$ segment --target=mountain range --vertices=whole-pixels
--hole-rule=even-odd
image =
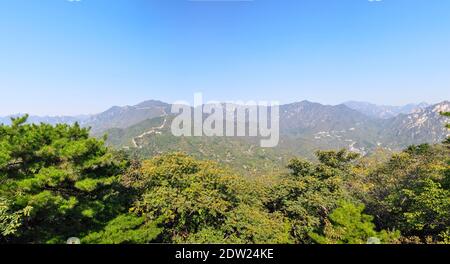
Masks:
[[[150,100],[133,106],[115,106],[99,114],[88,116],[76,116],[46,117],[30,116],[29,122],[62,123],[70,123],[79,122],[82,126],[91,127],[91,134],[100,137],[107,133],[109,145],[127,150],[138,156],[147,157],[170,151],[183,151],[201,158],[215,159],[232,167],[247,171],[270,170],[275,162],[284,161],[293,156],[300,156],[312,159],[316,150],[345,148],[366,155],[380,148],[390,151],[396,151],[404,148],[411,144],[436,143],[443,141],[449,134],[444,124],[449,120],[439,114],[450,110],[450,101],[445,101],[431,106],[425,103],[400,106],[380,106],[363,102],[348,102],[338,105],[326,105],[305,101],[280,106],[280,142],[277,148],[265,149],[259,147],[259,140],[249,137],[176,137],[171,134],[170,123],[174,116],[171,112],[171,105],[160,101]],[[2,117],[0,123],[9,123],[9,117]]]
[[[409,104],[401,106],[377,105],[366,102],[348,101],[343,104],[348,107],[364,114],[371,117],[386,119],[394,117],[400,114],[410,114],[430,106],[430,104],[424,102],[417,104]]]

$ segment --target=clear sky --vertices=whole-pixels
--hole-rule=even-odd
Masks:
[[[255,0],[240,1],[196,0],[0,0],[0,115],[15,113],[48,114],[79,114],[100,112],[113,105],[131,105],[147,99],[159,99],[170,103],[177,100],[193,101],[193,92],[203,92],[206,100],[276,100],[287,103],[305,99],[328,104],[336,104],[349,100],[361,100],[381,104],[401,104],[426,101],[432,103],[450,99],[450,0],[383,0],[378,2],[366,0]]]

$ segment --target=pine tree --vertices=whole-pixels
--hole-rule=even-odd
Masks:
[[[127,161],[105,147],[103,141],[89,137],[89,129],[81,128],[77,123],[71,126],[63,124],[53,126],[46,124],[26,124],[27,116],[13,119],[10,126],[0,125],[0,197],[8,203],[7,211],[13,219],[6,220],[12,228],[7,229],[3,234],[8,241],[26,243],[60,243],[73,236],[79,236],[91,229],[95,228],[114,216],[126,207],[125,198],[121,193],[126,193],[119,184],[118,177],[126,167]]]

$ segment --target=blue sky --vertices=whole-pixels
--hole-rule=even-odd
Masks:
[[[76,3],[65,0],[0,0],[0,115],[15,113],[50,114],[79,114],[100,112],[113,105],[131,105],[147,99],[157,99],[169,102],[178,100],[193,101],[193,92],[203,92],[206,100],[276,100],[287,103],[305,99],[328,104],[336,104],[349,100],[361,100],[381,104],[400,104],[425,101],[432,103],[450,99],[450,0],[384,0],[378,3],[365,0],[291,0],[215,1],[164,0],[82,0]]]

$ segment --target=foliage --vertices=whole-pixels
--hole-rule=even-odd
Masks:
[[[440,236],[449,231],[450,221],[450,191],[443,189],[441,185],[431,179],[425,179],[414,183],[401,190],[398,194],[393,194],[388,197],[388,201],[392,206],[392,213],[399,216],[397,224],[399,228],[406,234],[417,235],[422,237],[431,236]]]
[[[28,243],[56,243],[65,241],[68,237],[76,236],[98,226],[115,215],[126,207],[126,202],[120,193],[124,188],[118,184],[118,178],[120,174],[127,166],[127,160],[104,147],[103,142],[89,137],[89,130],[82,128],[77,124],[71,126],[67,125],[25,124],[27,116],[12,119],[12,126],[0,125],[0,196],[8,200],[8,211],[14,212],[8,218],[14,217],[13,227],[8,233],[13,233],[9,239],[13,242]]]
[[[290,235],[290,227],[288,221],[278,214],[270,214],[257,207],[246,205],[242,205],[237,208],[228,214],[224,223],[217,227],[206,227],[190,235],[184,239],[176,239],[175,242],[190,243],[213,243],[256,244],[262,244],[266,243],[273,244],[279,244],[294,243]]]
[[[27,116],[13,120],[10,126],[0,125],[0,243],[64,243],[69,236],[81,237],[83,243],[109,244],[180,243],[290,243],[363,244],[372,238],[378,238],[383,243],[450,243],[450,141],[441,144],[412,146],[395,155],[382,150],[376,156],[359,158],[357,154],[345,150],[335,151],[318,151],[316,163],[294,158],[288,163],[286,173],[269,170],[272,174],[247,177],[259,171],[247,168],[238,171],[241,175],[235,174],[226,164],[200,160],[182,153],[158,155],[150,160],[130,159],[125,153],[105,147],[104,141],[90,137],[88,129],[73,125],[26,124]],[[257,155],[254,165],[263,164],[267,157],[262,152],[230,146],[237,152],[246,152],[251,156]],[[281,164],[285,162],[267,153],[271,157],[269,164],[277,160]],[[225,143],[215,138],[207,142]],[[219,151],[221,143],[210,151]],[[225,152],[219,155],[229,157]]]
[[[22,223],[24,217],[28,216],[29,214],[30,207],[27,207],[21,210],[13,212],[11,210],[11,203],[5,199],[0,197],[0,241],[6,239],[10,236],[15,234]]]
[[[290,235],[290,226],[288,221],[280,214],[271,214],[261,209],[246,205],[242,205],[235,209],[228,217],[223,227],[222,227],[225,232],[225,237],[234,243],[245,244],[255,243],[258,244],[266,243],[273,244],[281,244],[292,243],[294,242]]]
[[[102,231],[91,233],[82,239],[82,243],[93,244],[142,244],[149,243],[155,240],[161,232],[161,228],[159,228],[157,222],[146,222],[144,217],[140,217],[130,214],[124,214],[110,221]]]
[[[450,191],[447,183],[449,166],[447,160],[450,154],[449,147],[442,145],[431,146],[427,144],[426,145],[412,146],[403,152],[393,156],[391,160],[370,175],[373,187],[370,193],[370,199],[366,201],[370,213],[377,216],[376,222],[381,228],[394,229],[400,230],[406,241],[415,238],[422,242],[439,242],[448,231],[450,224]]]
[[[308,235],[321,226],[328,215],[332,211],[338,206],[338,201],[349,199],[345,186],[344,181],[350,172],[350,164],[357,156],[356,154],[347,152],[342,150],[338,152],[331,151],[321,152],[317,153],[320,163],[316,165],[309,162],[293,159],[288,166],[292,171],[281,182],[272,188],[269,198],[266,204],[271,212],[279,212],[291,220],[292,224],[292,234],[298,243],[307,243],[312,242]]]
[[[207,162],[199,162],[181,154],[175,154],[173,155],[159,157],[149,162],[145,162],[142,169],[143,175],[142,182],[137,182],[144,185],[146,190],[141,201],[136,204],[136,211],[144,213],[151,219],[162,218],[163,222],[169,224],[175,233],[180,233],[195,230],[199,225],[206,224],[213,224],[223,218],[224,214],[237,204],[238,198],[234,190],[230,188],[232,179],[222,174],[223,172],[212,166]]]
[[[322,244],[366,244],[370,238],[374,238],[378,239],[383,243],[391,243],[400,236],[399,232],[390,233],[385,231],[379,232],[375,231],[375,224],[372,223],[373,217],[363,213],[365,205],[361,204],[355,204],[348,202],[342,201],[339,207],[332,212],[329,216],[329,220],[326,220],[325,224],[320,233],[310,233],[310,237],[316,242]]]
[[[124,178],[125,182],[129,183],[140,192],[140,197],[136,202],[132,211],[153,221],[160,221],[164,229],[162,238],[164,242],[202,243],[286,243],[290,242],[289,227],[281,215],[277,214],[269,214],[258,200],[259,192],[248,189],[249,183],[242,178],[228,173],[221,169],[214,162],[199,161],[180,153],[176,153],[157,157],[149,161],[145,161],[140,168],[135,168]]]

